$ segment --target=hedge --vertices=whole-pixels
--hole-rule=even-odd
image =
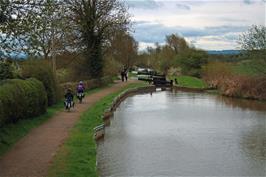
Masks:
[[[112,77],[106,76],[99,79],[94,79],[83,81],[84,85],[86,89],[92,89],[103,86],[107,85],[113,82],[113,81]],[[78,83],[79,82],[69,82],[59,85],[65,90],[69,88],[74,91],[76,91],[76,90]]]
[[[42,83],[36,79],[31,78],[26,80],[14,79],[7,80],[3,82],[0,86],[0,127],[6,123],[15,122],[21,119],[34,117],[42,114],[46,112],[47,104],[47,95],[44,87]]]
[[[48,106],[50,106],[54,104],[58,101],[60,96],[58,92],[58,87],[56,81],[55,76],[53,73],[51,66],[46,61],[42,60],[29,60],[25,62],[24,62],[22,66],[22,76],[25,78],[30,78],[32,77],[37,79],[42,82],[45,88],[47,94],[48,102]]]

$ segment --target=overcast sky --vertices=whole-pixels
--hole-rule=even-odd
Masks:
[[[164,43],[166,35],[174,33],[178,34],[184,37],[192,44],[198,48],[209,50],[238,49],[237,41],[239,34],[247,30],[253,24],[265,26],[265,22],[266,0],[165,0],[125,0],[129,7],[129,11],[132,16],[133,26],[134,31],[133,35],[138,42],[141,50],[148,46],[152,46],[155,42]]]

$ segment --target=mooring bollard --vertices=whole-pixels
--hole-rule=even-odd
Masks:
[[[100,125],[94,128],[94,133],[95,131],[94,135],[94,139],[97,140],[103,138],[105,133],[105,125],[103,124]]]

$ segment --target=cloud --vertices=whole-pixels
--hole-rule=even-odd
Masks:
[[[153,44],[157,42],[161,44],[165,42],[166,35],[177,34],[185,38],[189,41],[193,43],[197,47],[209,49],[213,47],[214,50],[215,48],[214,46],[216,42],[218,48],[226,47],[226,50],[231,42],[233,48],[236,44],[236,42],[240,34],[245,31],[250,27],[248,26],[227,26],[223,25],[223,26],[208,27],[201,28],[187,27],[179,26],[169,27],[159,23],[154,23],[142,21],[135,23],[135,32],[133,35],[136,40],[140,42],[141,46],[140,48],[145,48],[145,46]],[[211,46],[207,47],[208,43]]]
[[[126,0],[125,3],[126,1],[126,5],[127,3],[129,7],[137,9],[155,9],[160,7],[159,3],[155,2],[157,1],[151,0]]]
[[[251,0],[243,0],[244,3],[250,5],[248,4],[253,4],[255,2]]]
[[[266,0],[188,0],[155,0],[151,1],[125,0],[137,3],[134,8],[129,9],[134,22],[133,26],[135,30],[134,36],[138,42],[142,42],[144,45],[156,42],[162,43],[165,42],[165,36],[171,34],[178,34],[192,41],[198,45],[202,44],[201,48],[205,48],[209,45],[215,49],[215,41],[217,48],[224,45],[228,48],[231,42],[233,48],[235,46],[235,42],[240,34],[247,30],[252,25],[265,25],[265,4]]]
[[[238,33],[246,31],[248,28],[248,26],[225,26],[207,27],[201,28],[185,27],[179,26],[169,27],[159,23],[151,23],[142,21],[141,23],[136,23],[135,26],[135,34],[133,34],[138,41],[146,42],[149,43],[153,42],[157,42],[161,43],[165,40],[165,36],[171,34],[178,34],[184,37],[193,37],[214,36],[221,36],[227,34]]]
[[[185,10],[189,10],[192,8],[188,5],[184,4],[176,4],[176,6],[178,9]]]

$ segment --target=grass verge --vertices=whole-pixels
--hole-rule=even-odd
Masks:
[[[190,88],[207,88],[207,84],[202,80],[198,78],[190,76],[179,76],[177,77],[173,76],[169,78],[173,80],[176,78],[178,82],[178,86]]]
[[[130,84],[124,88],[103,98],[92,106],[85,112],[82,115],[80,119],[71,131],[69,137],[64,144],[60,149],[55,158],[49,170],[48,175],[50,177],[98,177],[96,166],[96,144],[94,138],[93,139],[94,132],[93,128],[97,126],[103,122],[101,117],[104,112],[111,104],[114,98],[124,91],[130,89],[140,87],[147,84],[141,83],[135,84]]]
[[[8,124],[1,127],[0,132],[0,157],[12,147],[17,141],[23,137],[32,129],[39,126],[40,125],[51,117],[57,112],[63,108],[63,104],[61,102],[48,108],[46,113],[40,116],[34,118],[28,119],[19,120],[19,121],[13,124]]]
[[[30,132],[30,130],[39,126],[64,108],[63,104],[63,100],[52,106],[47,108],[47,112],[44,114],[34,118],[26,119],[19,120],[19,121],[13,124],[8,124],[1,127],[0,132],[0,157],[5,153],[19,140]],[[101,88],[97,88],[87,91],[86,90],[86,95],[88,95],[96,92],[103,88],[111,86],[109,85]]]

